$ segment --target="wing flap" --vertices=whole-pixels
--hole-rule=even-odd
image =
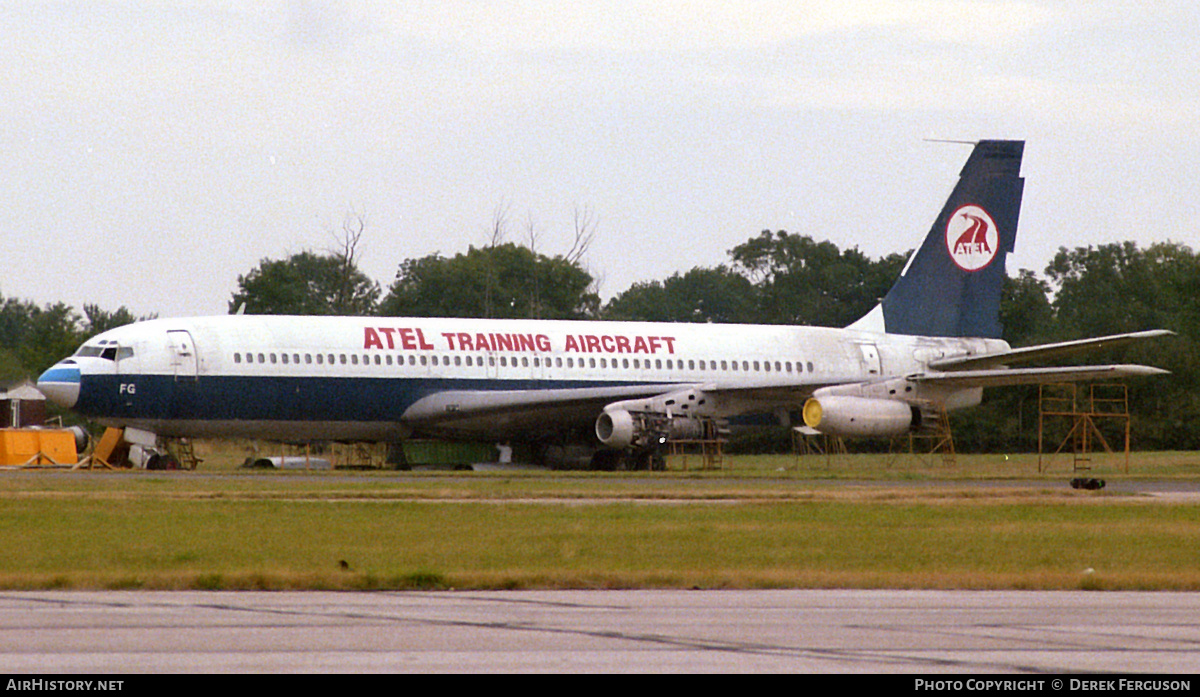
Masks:
[[[1159,375],[1166,374],[1170,371],[1140,365],[1121,364],[1109,365],[1007,369],[969,370],[909,375],[911,381],[960,389],[1019,385],[1058,382],[1073,382]]]
[[[617,400],[653,396],[685,387],[688,385],[663,384],[632,385],[536,390],[451,390],[434,393],[420,399],[406,410],[403,417],[406,422],[415,423],[433,422],[514,412],[521,412],[540,407],[567,409],[578,407],[594,407],[597,414],[606,404]]]

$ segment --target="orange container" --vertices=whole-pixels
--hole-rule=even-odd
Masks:
[[[0,429],[0,465],[9,466],[30,465],[75,464],[77,460],[75,437],[71,431],[63,429]]]

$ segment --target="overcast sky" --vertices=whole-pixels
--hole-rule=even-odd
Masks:
[[[589,211],[598,227],[586,261],[606,299],[640,281],[727,261],[726,251],[765,229],[802,233],[877,257],[918,246],[970,150],[923,139],[1024,138],[1026,188],[1017,247],[1008,267],[1042,270],[1058,248],[1136,239],[1142,246],[1169,240],[1200,246],[1197,200],[1200,178],[1200,7],[1193,2],[895,0],[816,2],[323,2],[110,2],[74,0],[67,2],[0,2],[0,230],[4,251],[0,295],[171,316],[224,313],[238,278],[264,259],[332,249],[347,211],[366,217],[360,267],[386,289],[402,259],[484,245],[495,211],[506,210],[511,241],[524,241],[531,224],[543,254],[567,252],[575,210]]]

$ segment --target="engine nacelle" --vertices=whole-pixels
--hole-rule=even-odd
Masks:
[[[639,429],[635,426],[633,416],[623,408],[603,411],[598,418],[595,426],[596,434],[601,443],[610,448],[617,449],[623,449],[632,444]]]
[[[633,413],[621,408],[608,408],[598,417],[595,427],[597,437],[604,446],[614,449],[624,449],[631,446],[644,447],[671,440],[699,439],[703,437],[703,423],[699,418],[674,417],[656,413]]]
[[[826,395],[808,399],[803,408],[803,418],[806,425],[824,434],[841,437],[888,437],[902,435],[918,429],[921,422],[921,412],[917,407],[901,401],[838,395]]]

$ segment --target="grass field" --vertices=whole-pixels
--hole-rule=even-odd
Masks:
[[[816,587],[1200,590],[1200,504],[1069,489],[1072,462],[1044,462],[1040,473],[1036,456],[959,456],[953,464],[914,456],[729,457],[720,471],[682,470],[678,461],[665,473],[550,473],[534,470],[471,472],[246,472],[235,467],[244,457],[236,447],[202,450],[205,462],[196,473],[0,471],[0,588],[402,589],[407,588],[739,588]],[[1092,461],[1091,477],[1182,479],[1200,478],[1200,455],[1192,453],[1135,454],[1125,475],[1123,457]]]

